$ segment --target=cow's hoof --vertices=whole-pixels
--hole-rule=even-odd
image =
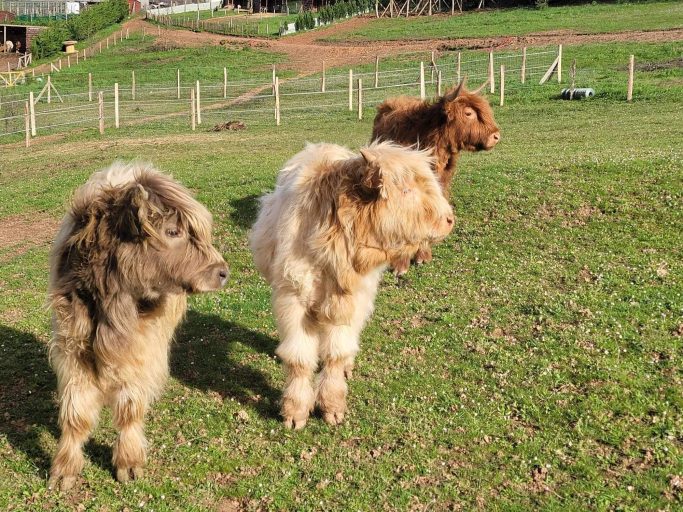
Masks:
[[[285,417],[284,422],[285,427],[290,429],[297,430],[304,428],[307,422],[307,418],[303,418]]]
[[[323,417],[324,421],[330,425],[336,426],[341,424],[344,420],[345,415],[344,411],[338,411],[334,412],[324,412]]]
[[[125,467],[117,468],[116,477],[119,482],[127,482],[130,480],[136,480],[141,479],[144,475],[144,468],[137,466],[129,468]]]
[[[48,484],[48,490],[56,490],[64,492],[71,490],[74,486],[76,482],[77,476],[54,476],[49,479]]]

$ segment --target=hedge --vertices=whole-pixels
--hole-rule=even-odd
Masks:
[[[80,14],[73,16],[66,20],[62,20],[50,23],[47,28],[34,38],[31,45],[31,51],[36,58],[48,57],[61,51],[64,41],[72,39],[78,41],[86,39],[98,31],[121,21],[128,16],[128,0],[107,0],[86,9]]]

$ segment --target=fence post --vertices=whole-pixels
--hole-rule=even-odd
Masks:
[[[557,75],[557,80],[559,84],[561,82],[562,66],[562,44],[560,44],[558,50],[558,54]]]
[[[375,62],[375,77],[374,88],[378,88],[379,82],[379,57],[377,54]]]
[[[103,93],[101,90],[98,94],[98,109],[99,117],[99,132],[102,136],[104,133],[104,104]]]
[[[494,63],[494,57],[493,52],[489,52],[489,75],[490,89],[490,93],[494,93],[495,91],[495,86]]]
[[[223,69],[223,98],[226,99],[227,97],[227,69],[225,66]]]
[[[500,69],[500,106],[504,106],[505,83],[505,66],[501,64]]]
[[[325,93],[326,85],[326,71],[325,62],[323,59],[322,64],[322,73],[321,88],[321,92]]]
[[[457,83],[460,83],[461,81],[461,52],[458,52],[457,55]]]
[[[177,99],[180,99],[180,71],[178,67],[177,72]]]
[[[195,91],[192,87],[190,90],[190,109],[191,127],[192,131],[196,131],[196,106]]]
[[[525,82],[526,73],[527,51],[527,46],[523,47],[522,59],[521,70],[521,83],[524,84]]]
[[[430,84],[434,84],[435,72],[436,67],[435,58],[435,52],[431,50],[431,58],[430,62],[431,74]]]
[[[25,111],[24,115],[25,121],[25,144],[27,148],[30,146],[30,141],[31,133],[30,126],[29,103],[27,100],[25,103]]]
[[[30,119],[31,129],[31,134],[34,138],[36,135],[36,129],[35,112],[35,108],[34,93],[30,91],[29,96]]]
[[[72,67],[70,65],[70,55],[67,55],[67,68],[68,68]]]
[[[630,102],[632,101],[633,92],[634,78],[634,55],[630,55],[629,60],[629,72],[627,92],[627,101]]]
[[[136,86],[135,73],[136,72],[132,71],[132,82],[131,91],[132,99],[135,100],[136,98]]]
[[[279,82],[279,77],[276,76],[275,81],[275,116],[276,126],[280,126],[280,105]]]
[[[198,79],[196,82],[196,115],[197,125],[201,125],[202,124],[201,119],[201,109],[200,88],[200,83]]]
[[[349,71],[349,83],[348,92],[349,112],[353,111],[353,72],[351,68]]]
[[[51,85],[51,75],[48,75],[47,79],[47,83],[46,87],[47,91],[47,103],[50,104],[51,102],[51,90],[52,86]]]
[[[93,93],[92,86],[92,73],[88,73],[88,101],[91,102],[92,102],[92,91]]]
[[[420,74],[419,81],[420,97],[423,101],[425,98],[425,84],[424,67],[424,63],[422,60],[420,63]]]
[[[273,64],[272,67],[272,94],[275,95],[275,87],[276,75],[276,71],[275,64]]]
[[[362,121],[363,113],[363,109],[362,84],[362,80],[360,77],[358,80],[358,119]]]
[[[115,82],[114,87],[114,106],[115,128],[119,129],[120,124],[119,119],[119,84]]]
[[[437,73],[437,96],[441,97],[442,85],[442,74],[441,70],[438,70]]]

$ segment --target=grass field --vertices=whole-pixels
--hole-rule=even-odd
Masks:
[[[579,33],[605,33],[632,30],[646,30],[676,28],[683,26],[683,3],[670,1],[617,4],[589,4],[552,7],[543,10],[531,9],[497,9],[474,12],[466,12],[458,16],[445,16],[402,18],[382,18],[348,33],[331,36],[327,40],[376,41],[410,39],[455,38],[506,36],[519,36],[547,31],[571,31]]]
[[[558,84],[524,89],[512,85],[507,106],[494,108],[504,139],[492,153],[463,156],[451,193],[457,219],[455,232],[436,250],[433,263],[412,270],[401,282],[387,273],[379,292],[376,311],[362,337],[357,369],[350,384],[350,412],[344,425],[332,429],[315,417],[301,433],[282,428],[277,405],[284,376],[274,353],[278,337],[270,312],[269,289],[253,267],[245,235],[256,214],[256,197],[272,188],[278,168],[308,140],[328,140],[358,148],[370,138],[372,114],[370,105],[362,122],[344,111],[284,116],[281,128],[257,122],[240,132],[197,132],[161,122],[109,131],[104,139],[91,129],[36,143],[29,151],[16,145],[0,145],[0,235],[0,493],[0,508],[11,510],[243,510],[677,510],[683,506],[683,376],[681,369],[683,342],[683,149],[681,43],[609,44],[565,48],[566,60],[579,59],[581,85],[599,85],[598,95],[589,101],[557,101]],[[55,380],[47,364],[45,345],[50,331],[45,299],[49,243],[72,190],[93,172],[117,158],[150,160],[189,186],[214,213],[216,240],[231,266],[231,279],[225,292],[195,297],[172,352],[172,376],[167,391],[148,416],[149,462],[145,479],[119,486],[111,476],[111,444],[116,434],[106,413],[86,450],[88,461],[78,489],[69,495],[49,494],[45,480],[58,433],[54,400]],[[625,61],[632,52],[639,57],[634,103],[624,102]],[[177,63],[130,54],[144,66],[174,70]]]

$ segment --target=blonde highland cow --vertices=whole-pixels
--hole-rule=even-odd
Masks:
[[[74,195],[71,208],[63,221],[51,254],[49,294],[53,313],[53,337],[50,343],[50,362],[57,375],[61,437],[52,463],[49,486],[66,490],[72,487],[84,464],[82,449],[96,423],[103,405],[111,406],[114,424],[119,432],[113,451],[113,463],[118,481],[141,477],[146,457],[146,441],[143,430],[145,413],[152,401],[160,395],[169,373],[168,361],[169,345],[176,327],[186,312],[186,294],[220,289],[226,283],[228,268],[222,257],[211,244],[212,216],[183,186],[147,165],[116,163],[108,169],[96,173]]]
[[[391,261],[414,255],[422,242],[439,242],[451,231],[454,221],[452,209],[444,197],[432,169],[433,160],[428,153],[383,142],[371,144],[358,155],[342,147],[329,144],[309,145],[287,163],[278,176],[276,190],[262,198],[260,213],[250,234],[250,244],[256,266],[272,287],[272,302],[280,337],[277,353],[284,362],[286,379],[281,412],[288,427],[303,428],[316,402],[328,424],[342,423],[346,410],[347,383],[359,345],[360,332],[372,311],[381,274]],[[314,389],[312,380],[320,362],[322,366]]]

